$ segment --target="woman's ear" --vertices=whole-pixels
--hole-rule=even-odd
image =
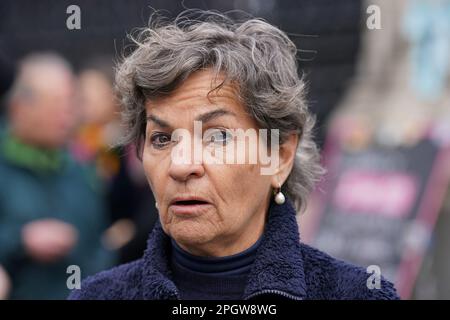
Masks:
[[[291,171],[294,164],[295,158],[296,153],[299,141],[299,137],[297,133],[291,133],[284,142],[284,143],[279,146],[279,166],[277,172],[273,177],[272,185],[275,187],[278,187],[278,183],[283,184],[287,179]]]

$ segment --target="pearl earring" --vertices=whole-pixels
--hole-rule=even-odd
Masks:
[[[158,203],[156,201],[155,204],[156,209],[158,209]]]
[[[279,184],[278,190],[275,195],[275,202],[279,205],[284,204],[285,202],[285,197],[283,193],[281,191],[281,185]]]

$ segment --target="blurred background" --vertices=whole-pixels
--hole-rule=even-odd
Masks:
[[[67,266],[79,266],[82,278],[112,266],[139,258],[145,248],[147,237],[157,217],[154,200],[132,147],[113,147],[122,134],[117,102],[114,96],[114,65],[118,57],[132,49],[126,34],[146,25],[154,9],[163,9],[166,16],[173,17],[185,9],[242,10],[254,16],[263,18],[285,31],[297,45],[299,73],[304,74],[308,83],[308,102],[317,119],[316,141],[322,150],[322,160],[328,171],[311,196],[307,212],[298,216],[302,240],[337,257],[368,267],[368,277],[374,267],[395,284],[403,299],[450,299],[450,70],[450,0],[292,0],[178,1],[134,0],[58,1],[4,0],[0,5],[0,299],[65,299],[69,292]]]

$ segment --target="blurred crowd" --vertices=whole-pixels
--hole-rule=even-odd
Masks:
[[[63,57],[51,52],[35,52],[24,57],[16,67],[10,79],[4,79],[2,96],[3,106],[0,128],[0,175],[2,182],[0,188],[0,297],[15,299],[63,299],[70,293],[66,283],[68,276],[67,267],[74,265],[80,268],[82,278],[121,263],[141,257],[147,236],[156,218],[153,200],[140,165],[133,149],[117,146],[121,133],[117,104],[113,91],[113,66],[111,57],[98,57],[91,60],[75,74],[70,64]]]

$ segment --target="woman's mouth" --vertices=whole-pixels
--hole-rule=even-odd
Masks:
[[[212,206],[210,203],[205,200],[201,199],[175,199],[171,204],[169,208],[174,214],[179,215],[199,215],[203,213]]]

